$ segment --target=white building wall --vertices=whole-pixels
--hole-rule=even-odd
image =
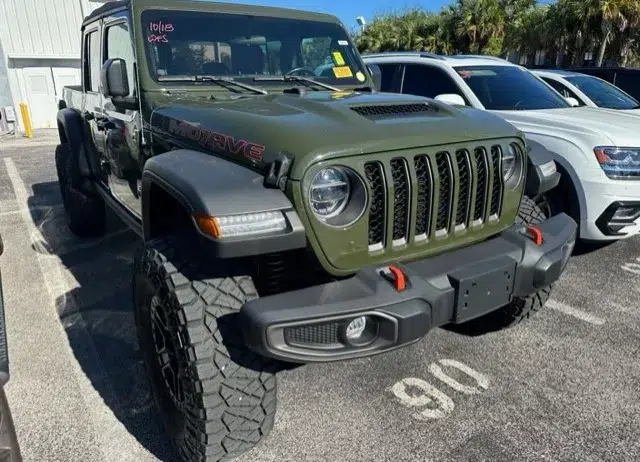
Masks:
[[[10,97],[18,114],[18,104],[27,103],[30,112],[33,128],[47,128],[54,127],[58,101],[63,85],[80,85],[80,48],[81,44],[80,29],[83,18],[105,1],[75,0],[0,0],[0,41],[7,79],[9,83]]]

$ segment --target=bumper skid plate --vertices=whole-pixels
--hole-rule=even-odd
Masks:
[[[529,295],[559,279],[574,248],[577,226],[567,214],[559,214],[530,229],[525,225],[515,225],[492,239],[448,253],[408,263],[397,263],[388,267],[365,267],[348,279],[248,301],[240,311],[240,323],[247,346],[262,355],[291,362],[323,362],[362,357],[387,351],[410,344],[420,339],[432,328],[450,323],[459,324],[489,313],[510,303],[514,297]]]

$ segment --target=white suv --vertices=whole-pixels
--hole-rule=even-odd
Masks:
[[[523,131],[531,144],[538,143],[550,151],[562,175],[560,185],[538,200],[540,206],[549,216],[564,211],[574,218],[579,226],[580,238],[584,240],[608,241],[631,237],[640,231],[640,117],[616,111],[587,107],[575,107],[539,78],[524,68],[499,58],[483,56],[443,56],[420,52],[389,52],[362,56],[374,75],[380,75],[381,92],[410,93],[437,99],[455,105],[465,105],[494,112]]]
[[[563,70],[534,70],[531,72],[539,77],[566,98],[573,98],[579,106],[599,107],[614,110],[620,110],[631,114],[640,115],[640,103],[634,98],[619,88],[604,80],[594,76]]]

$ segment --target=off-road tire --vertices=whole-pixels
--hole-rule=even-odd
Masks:
[[[499,309],[461,325],[459,330],[476,335],[512,327],[531,317],[543,308],[550,296],[553,286],[552,284],[541,288],[536,292],[524,297],[514,297],[511,303]],[[538,224],[546,219],[545,215],[532,199],[523,195],[516,220],[516,224]]]
[[[104,200],[95,193],[82,190],[80,178],[67,143],[57,145],[55,152],[55,159],[58,182],[66,216],[67,225],[74,234],[80,237],[91,237],[103,234],[106,226],[106,217]]]
[[[275,363],[246,349],[236,322],[237,313],[244,303],[258,296],[251,277],[237,273],[224,263],[203,259],[196,242],[187,236],[173,236],[147,242],[135,257],[133,275],[133,292],[138,339],[151,384],[152,392],[166,432],[177,452],[185,462],[215,462],[232,459],[252,448],[268,435],[273,425],[276,407],[276,388]],[[168,386],[158,361],[157,346],[152,316],[163,311],[169,337],[173,336],[173,348],[178,376],[183,375],[182,389],[177,391]],[[151,308],[158,300],[160,308]]]

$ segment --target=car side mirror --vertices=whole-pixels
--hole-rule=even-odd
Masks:
[[[376,91],[382,91],[381,86],[382,88],[382,76],[381,71],[379,66],[375,64],[368,64],[366,67],[374,83]]]
[[[435,100],[446,103],[447,104],[461,106],[466,106],[466,102],[460,95],[456,94],[440,94],[435,97]]]
[[[126,64],[125,60],[118,58],[113,58],[107,60],[103,65],[101,71],[101,83],[103,95],[111,98],[113,105],[119,108],[135,110],[138,109],[138,98],[129,96],[130,91]]]
[[[106,61],[103,65],[101,71],[101,77],[102,93],[108,97],[124,97],[129,95],[129,88],[126,64],[124,60],[120,58],[114,58]]]
[[[572,107],[576,107],[580,106],[580,104],[577,99],[576,99],[572,97],[565,97],[565,99]]]

